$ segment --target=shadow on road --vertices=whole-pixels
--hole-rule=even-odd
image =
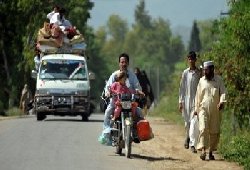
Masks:
[[[81,122],[88,123],[99,122],[103,122],[103,120],[94,119],[90,119],[87,121],[83,121],[80,119],[68,119],[56,118],[58,119],[54,118],[56,119],[46,119],[43,121],[48,122],[52,121],[50,122],[56,121],[69,122],[67,121],[72,122],[80,122],[83,123]]]
[[[173,157],[159,157],[147,156],[136,154],[132,154],[131,157],[137,159],[144,159],[145,160],[154,162],[155,161],[165,161],[166,160],[175,161],[186,162],[184,160],[172,158]]]

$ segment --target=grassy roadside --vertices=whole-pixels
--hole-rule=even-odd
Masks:
[[[232,122],[232,117],[230,111],[226,110],[223,113],[223,117],[222,122],[219,149],[219,151],[223,157],[227,160],[232,161],[240,163],[239,164],[244,166],[244,169],[249,170],[250,168],[250,135],[249,131],[245,129],[240,130],[240,129],[236,127],[236,133],[233,133]]]
[[[184,122],[180,112],[178,110],[178,102],[179,86],[182,70],[187,66],[182,62],[180,62],[176,64],[175,69],[176,70],[170,78],[171,79],[171,83],[166,85],[165,89],[165,93],[161,96],[160,102],[158,103],[156,108],[154,109],[153,114],[154,115],[163,117],[163,118],[176,123],[180,125],[184,126]]]
[[[223,116],[221,128],[220,141],[218,151],[227,161],[231,161],[236,162],[245,167],[243,169],[250,170],[250,134],[249,129],[240,130],[239,127],[236,127],[236,133],[233,133],[232,122],[233,122],[230,110],[223,110]],[[178,98],[179,84],[181,72],[185,66],[183,63],[177,63],[175,70],[176,70],[171,79],[171,83],[166,86],[165,94],[162,96],[160,101],[154,110],[152,111],[151,116],[158,116],[175,123],[183,127],[184,129],[184,124],[183,119],[181,115],[178,110]]]
[[[4,114],[1,114],[0,117],[0,121],[3,120],[10,119],[20,117],[22,117],[26,115],[23,113],[22,112],[19,108],[15,107],[12,108],[4,112]]]
[[[221,129],[220,141],[218,150],[220,154],[224,157],[225,160],[230,161],[236,162],[245,167],[244,168],[244,169],[249,170],[250,168],[250,134],[248,131],[244,130],[238,130],[236,135],[233,135],[232,130],[231,119],[230,115],[228,111],[224,111],[223,113],[223,117]],[[151,116],[156,116],[164,118],[164,119],[172,122],[184,127],[183,119],[180,113],[178,113],[178,99],[175,95],[172,95],[168,96],[163,96],[160,102],[150,115]]]

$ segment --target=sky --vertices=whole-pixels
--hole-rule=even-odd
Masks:
[[[145,4],[148,14],[152,16],[152,18],[156,18],[160,17],[164,19],[169,21],[171,28],[174,28],[180,26],[188,27],[192,27],[193,21],[198,20],[215,19],[220,17],[220,13],[228,11],[227,0],[145,0]],[[90,12],[91,16],[91,19],[89,19],[88,24],[96,29],[101,26],[105,25],[110,15],[114,14],[118,14],[121,18],[126,19],[130,26],[134,21],[134,12],[136,7],[139,3],[139,0],[90,0],[95,3],[93,8]]]

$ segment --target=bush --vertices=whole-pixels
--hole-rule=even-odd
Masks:
[[[219,151],[222,156],[227,160],[237,162],[241,165],[243,165],[245,169],[250,169],[250,135],[248,131],[240,131],[239,125],[236,125],[237,121],[232,125],[232,111],[229,111],[230,107],[227,106],[223,112],[223,116],[221,130],[221,137],[219,145]],[[160,101],[157,106],[153,112],[154,115],[160,116],[175,123],[183,125],[183,119],[178,111],[178,94],[180,74],[181,67],[175,73],[171,79],[173,83],[166,85],[166,93],[162,96]]]
[[[6,111],[6,116],[21,116],[25,114],[23,113],[22,112],[19,108],[15,107],[11,108],[10,109]]]
[[[174,122],[178,124],[183,124],[183,120],[181,116],[181,113],[178,113],[178,98],[176,96],[173,95],[169,96],[163,96],[155,109],[154,108],[153,115],[162,117],[167,120]]]
[[[231,121],[230,113],[227,109],[225,112],[224,110],[223,117],[221,131],[221,138],[219,146],[219,151],[222,156],[227,160],[237,162],[241,165],[243,165],[245,169],[250,169],[250,135],[248,131],[239,131],[239,129],[235,135],[233,134],[233,130],[229,129],[233,129]]]
[[[172,74],[171,79],[171,83],[167,84],[166,87],[166,93],[161,97],[160,101],[154,111],[154,114],[158,116],[160,116],[166,119],[182,125],[184,124],[183,118],[182,118],[181,114],[178,109],[179,103],[178,104],[179,98],[178,100],[179,89],[180,79],[182,72],[185,68],[186,66],[184,62],[180,62],[175,64],[175,72]]]
[[[244,166],[245,169],[250,169],[250,135],[248,134],[243,134],[235,136],[232,137],[230,142],[225,146],[224,146],[222,154],[223,155],[225,159],[235,161],[239,163]]]

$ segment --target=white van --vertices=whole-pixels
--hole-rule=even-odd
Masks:
[[[34,100],[35,111],[37,116],[37,120],[40,121],[46,118],[46,115],[57,115],[62,116],[66,115],[75,116],[80,115],[84,121],[87,121],[90,114],[90,79],[93,79],[89,74],[85,57],[75,54],[47,54],[42,57],[40,66],[38,71],[32,71],[32,77],[36,79],[36,91],[35,95]]]

